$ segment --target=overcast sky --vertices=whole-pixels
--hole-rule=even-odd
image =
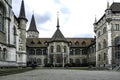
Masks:
[[[36,22],[37,28],[40,34],[38,35],[41,37],[52,37],[56,29],[56,25],[57,13],[59,10],[60,27],[61,32],[62,32],[65,37],[94,37],[93,25],[96,15],[97,20],[99,20],[102,16],[103,15],[105,10],[107,6],[107,1],[109,1],[110,6],[113,2],[120,2],[120,0],[24,0],[26,13],[27,20],[28,18],[27,29],[28,29],[30,22],[32,14],[34,13]],[[13,4],[13,10],[16,16],[18,17],[20,9],[21,1],[23,0],[13,0],[12,6]]]

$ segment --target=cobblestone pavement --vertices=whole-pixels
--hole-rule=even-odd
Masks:
[[[6,76],[0,76],[0,80],[120,80],[120,72],[104,71],[90,71],[76,70],[72,70],[56,69],[39,69],[37,70],[33,70],[28,72],[17,74],[10,75]]]

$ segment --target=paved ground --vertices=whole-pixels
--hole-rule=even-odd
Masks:
[[[39,69],[37,70],[33,70],[28,72],[17,74],[10,75],[6,76],[0,76],[0,80],[120,80],[120,72],[103,71],[90,71],[76,70],[72,70],[56,69]]]

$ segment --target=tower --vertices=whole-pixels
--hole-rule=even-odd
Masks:
[[[21,66],[25,66],[26,64],[26,25],[28,20],[27,19],[25,13],[24,1],[22,0],[20,11],[18,19],[19,21],[19,32],[20,30],[19,37],[19,49],[18,56],[20,56],[16,59],[19,59],[17,61],[20,67]]]
[[[30,25],[28,30],[27,31],[27,38],[38,38],[39,37],[39,33],[37,29],[35,19],[34,15],[33,13]]]

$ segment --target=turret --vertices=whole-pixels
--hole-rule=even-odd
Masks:
[[[112,12],[109,5],[109,2],[107,2],[107,9],[105,10],[106,20],[108,22],[112,21],[111,20],[111,16]]]
[[[20,66],[26,66],[26,57],[27,59],[26,50],[26,25],[28,20],[27,19],[25,14],[24,1],[22,0],[20,11],[18,19],[19,23],[19,49],[18,53],[19,57],[18,56],[17,61],[19,65]]]
[[[26,53],[26,25],[28,20],[27,19],[25,14],[24,1],[22,0],[21,6],[20,13],[18,18],[19,22],[20,36],[20,40],[22,45],[19,47],[23,48],[20,50]]]
[[[27,31],[27,38],[38,38],[39,36],[39,31],[37,29],[35,19],[35,18],[33,13],[30,25],[28,30]]]

